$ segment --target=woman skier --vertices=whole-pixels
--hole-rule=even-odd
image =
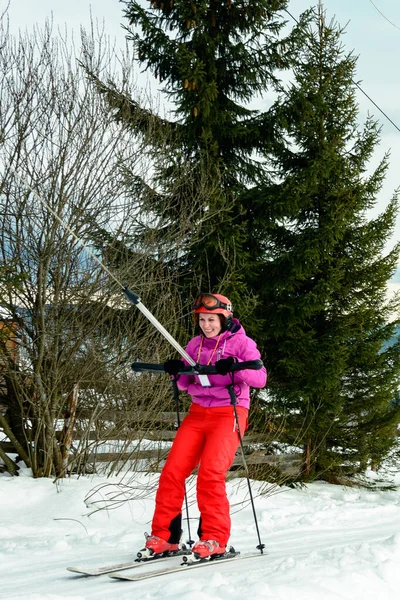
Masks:
[[[179,389],[187,391],[192,398],[190,410],[179,428],[160,476],[152,525],[152,533],[146,537],[146,549],[150,555],[178,551],[181,537],[182,506],[185,492],[185,481],[195,468],[199,466],[197,478],[197,501],[200,513],[198,533],[200,540],[192,547],[192,553],[201,559],[225,553],[231,531],[230,508],[226,492],[225,479],[240,442],[234,411],[227,386],[232,383],[231,367],[233,363],[260,359],[260,354],[254,341],[247,336],[239,321],[233,317],[232,306],[228,298],[219,294],[199,294],[193,307],[195,321],[202,333],[191,339],[185,350],[199,365],[215,365],[218,375],[208,375],[210,386],[204,386],[202,380],[196,375],[177,375],[187,363],[180,360],[170,360],[164,363],[164,370],[172,376],[176,376]],[[237,399],[237,412],[241,436],[246,429],[250,397],[250,387],[261,388],[265,386],[267,377],[266,370],[263,366],[260,370],[240,370],[234,372],[234,389]]]

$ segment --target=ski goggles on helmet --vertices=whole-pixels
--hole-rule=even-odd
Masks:
[[[229,302],[224,302],[215,295],[211,294],[199,294],[197,297],[193,306],[193,310],[195,311],[203,307],[208,310],[222,309],[227,311],[232,312],[233,310],[232,304],[228,301]]]

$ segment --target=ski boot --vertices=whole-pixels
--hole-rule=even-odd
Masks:
[[[159,537],[145,533],[145,540],[146,538],[145,548],[137,553],[137,559],[140,561],[157,558],[180,555],[185,555],[190,553],[184,544],[176,543],[170,543]]]
[[[219,542],[214,540],[200,540],[193,546],[192,551],[193,558],[196,560],[206,560],[215,559],[219,556],[225,555],[226,551],[226,546],[220,546]]]

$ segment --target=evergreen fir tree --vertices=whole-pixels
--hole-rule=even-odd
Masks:
[[[285,441],[292,445],[303,446],[305,475],[333,480],[344,473],[354,473],[383,458],[393,444],[400,415],[394,403],[399,383],[400,367],[400,343],[388,345],[398,321],[399,301],[387,299],[387,282],[395,271],[400,249],[399,243],[390,251],[385,251],[398,211],[397,193],[380,216],[368,220],[368,210],[374,207],[386,172],[388,157],[384,157],[373,173],[368,175],[368,164],[380,138],[379,125],[370,117],[359,130],[354,78],[356,58],[344,52],[341,42],[342,31],[334,24],[327,25],[321,8],[315,16],[309,39],[299,54],[294,72],[295,80],[275,107],[281,123],[286,122],[287,151],[276,157],[276,168],[282,179],[277,185],[267,187],[259,200],[266,208],[265,219],[270,218],[270,229],[266,245],[266,258],[262,273],[263,321],[267,343],[264,351],[270,376],[270,401],[268,408],[279,421],[285,419]]]
[[[248,280],[251,273],[255,275],[258,256],[252,253],[252,229],[248,224],[249,207],[242,202],[241,195],[249,187],[256,186],[265,175],[265,165],[256,156],[267,155],[279,141],[273,114],[250,108],[250,103],[277,85],[276,71],[290,66],[293,42],[290,36],[285,40],[278,38],[284,23],[282,15],[288,0],[262,0],[255,2],[236,0],[153,0],[148,3],[133,1],[126,2],[125,14],[129,20],[128,37],[133,43],[137,60],[144,70],[149,70],[160,82],[162,90],[174,107],[174,119],[170,122],[141,107],[115,88],[96,79],[99,89],[107,95],[110,105],[117,110],[115,117],[130,125],[135,132],[145,133],[151,121],[170,133],[162,148],[167,151],[155,165],[155,185],[151,189],[138,180],[134,182],[134,191],[147,201],[144,206],[157,219],[159,236],[167,245],[174,238],[176,215],[186,209],[189,200],[195,217],[188,224],[184,240],[177,254],[171,244],[171,264],[179,258],[180,282],[187,289],[220,290],[231,297],[236,309],[250,317],[253,304],[244,305],[242,291],[251,289]]]

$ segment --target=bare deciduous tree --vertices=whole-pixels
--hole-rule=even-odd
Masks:
[[[5,312],[3,334],[0,338],[1,369],[0,426],[35,476],[63,476],[69,467],[66,458],[71,449],[71,426],[76,423],[81,429],[81,440],[75,462],[80,465],[92,444],[105,437],[118,436],[118,427],[124,427],[127,440],[138,428],[138,409],[150,411],[155,402],[160,406],[170,395],[167,379],[158,380],[156,394],[152,393],[147,377],[133,377],[128,364],[134,359],[162,360],[170,351],[141,315],[124,301],[119,281],[132,288],[151,304],[158,318],[171,327],[171,305],[177,315],[181,310],[179,294],[153,239],[139,249],[128,246],[132,228],[137,226],[140,206],[126,180],[126,170],[143,178],[152,170],[145,151],[146,140],[137,140],[104,109],[103,101],[80,67],[73,45],[66,35],[54,37],[51,25],[14,39],[0,22],[1,69],[0,90],[0,220],[2,233],[0,243],[0,303]],[[97,69],[110,68],[113,53],[104,35],[99,39],[83,34],[81,54],[90,55]],[[119,408],[123,416],[119,423],[104,416],[109,408]],[[3,453],[1,457],[10,472],[15,472],[18,465]],[[114,278],[98,267],[97,256],[113,269]],[[96,420],[98,438],[93,442],[88,430]],[[174,322],[173,334],[179,335],[179,322]],[[78,418],[84,408],[89,409],[84,420]]]

